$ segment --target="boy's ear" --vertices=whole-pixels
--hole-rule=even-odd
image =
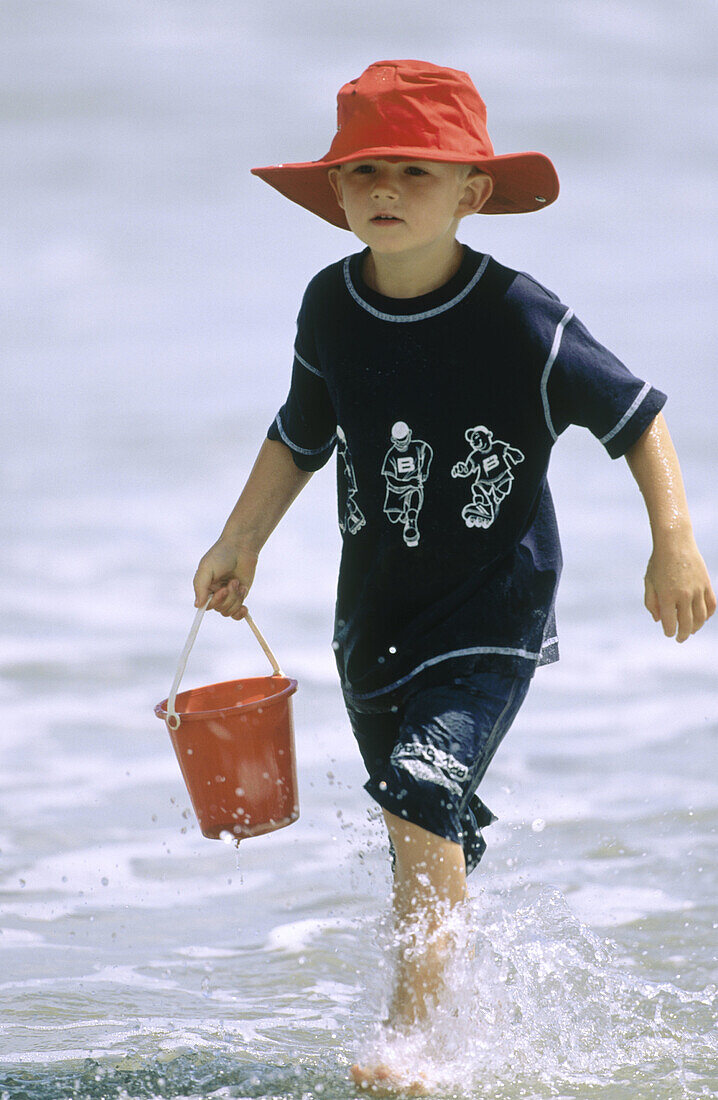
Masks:
[[[461,218],[470,214],[478,213],[491,196],[493,189],[493,179],[488,175],[481,172],[472,173],[465,181],[464,191],[457,210],[457,217]]]
[[[340,179],[340,169],[336,167],[328,169],[328,175],[329,181],[338,203],[341,208],[344,209]]]

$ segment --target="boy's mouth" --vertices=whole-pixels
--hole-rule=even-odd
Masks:
[[[374,216],[371,220],[373,224],[397,224],[403,220],[391,214],[379,214]]]

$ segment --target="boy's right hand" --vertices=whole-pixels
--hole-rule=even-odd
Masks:
[[[239,620],[245,616],[246,610],[243,604],[253,581],[259,554],[238,547],[220,538],[201,559],[194,578],[195,606],[202,607],[210,597],[209,609],[217,610],[221,615]]]

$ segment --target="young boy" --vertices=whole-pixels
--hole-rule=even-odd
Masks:
[[[523,700],[536,666],[558,660],[553,607],[562,562],[546,473],[552,444],[571,422],[589,427],[613,458],[625,455],[647,505],[654,544],[645,579],[645,605],[667,635],[684,642],[714,612],[717,601],[693,537],[678,461],[661,413],[665,396],[635,376],[590,335],[567,307],[535,281],[456,241],[458,222],[467,215],[540,210],[558,197],[558,181],[550,160],[537,152],[495,156],[488,136],[484,105],[467,74],[414,60],[375,63],[338,93],[338,132],[323,160],[253,170],[282,194],[358,237],[366,249],[320,272],[309,284],[299,315],[291,389],[219,540],[201,560],[194,580],[196,602],[239,620],[265,540],[304,485],[338,445],[338,505],[343,541],[333,645],[350,720],[369,774],[367,790],[383,809],[394,854],[394,908],[397,936],[415,950],[400,952],[389,1022],[397,1028],[420,1026],[438,999],[447,947],[443,918],[466,897],[466,877],[484,853],[481,829],[494,819],[475,791]],[[356,1080],[367,1087],[393,1083],[385,1066],[355,1067]]]

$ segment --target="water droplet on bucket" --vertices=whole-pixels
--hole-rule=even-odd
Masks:
[[[235,794],[240,797],[244,795],[244,789],[240,787],[236,787],[238,788],[235,788]]]
[[[219,839],[226,844],[232,844],[235,838],[232,833],[227,830],[222,830],[219,835]]]
[[[396,654],[397,651],[395,646],[390,646],[389,649],[389,653],[392,654]]]
[[[540,832],[544,830],[546,826],[546,822],[540,818],[536,818],[532,823],[532,830],[535,832]]]

